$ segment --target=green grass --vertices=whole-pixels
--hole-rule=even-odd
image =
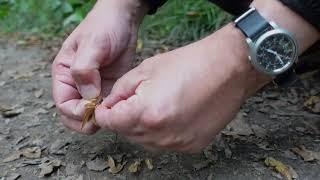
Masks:
[[[82,20],[94,4],[96,0],[0,0],[0,31],[12,32],[33,33],[50,36],[62,35],[69,31]],[[169,0],[155,15],[147,17],[143,23],[140,33],[142,39],[164,39],[168,42],[183,42],[196,40],[214,31],[219,27],[229,21],[230,17],[225,14],[216,7],[204,0]]]
[[[155,15],[147,17],[144,22],[141,32],[143,38],[160,39],[165,39],[170,42],[179,41],[179,42],[192,41],[196,40],[205,36],[209,33],[211,33],[226,23],[230,21],[230,16],[226,14],[217,7],[210,3],[205,0],[169,0],[167,4],[158,11]]]

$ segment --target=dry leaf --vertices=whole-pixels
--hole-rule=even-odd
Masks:
[[[141,160],[138,160],[136,161],[132,164],[130,165],[128,169],[130,173],[135,173],[139,172],[139,171],[141,168]]]
[[[288,166],[281,162],[271,157],[267,157],[264,162],[266,166],[274,168],[275,171],[279,173],[285,178],[288,180],[296,179],[297,178],[297,174],[292,167]]]
[[[144,161],[146,165],[149,170],[153,170],[154,166],[153,167],[152,159],[146,158],[148,159],[144,159],[146,160]]]
[[[38,98],[42,97],[44,93],[44,89],[42,88],[39,90],[34,92],[34,96],[37,98]]]
[[[9,174],[11,175],[7,177],[6,180],[15,180],[20,178],[22,176],[20,174],[14,173],[13,174]]]
[[[309,150],[308,150],[303,146],[298,147],[300,148],[293,148],[290,150],[302,157],[304,161],[310,162],[308,161],[313,161],[317,160],[320,161],[320,152],[316,152]]]
[[[209,160],[205,160],[207,161],[204,161],[197,163],[193,165],[194,169],[198,171],[199,170],[206,168],[210,165],[210,161]]]
[[[89,101],[85,106],[86,109],[85,110],[84,116],[82,121],[81,130],[85,125],[85,124],[92,120],[93,123],[96,124],[95,117],[95,109],[102,101],[102,97],[100,96],[97,98],[96,98],[89,100]]]
[[[57,169],[61,166],[61,161],[59,160],[51,160],[48,162],[46,162],[40,165],[41,172],[40,173],[40,177],[43,177],[51,174]]]
[[[144,43],[142,39],[138,39],[137,42],[137,50],[140,51],[143,49]]]
[[[5,111],[1,111],[2,116],[5,118],[11,118],[19,115],[24,112],[24,108],[22,107],[23,108],[14,109],[16,108]]]
[[[8,157],[2,160],[4,161],[1,162],[5,163],[14,161],[20,158],[22,154],[20,153],[22,152],[16,152],[12,154]]]
[[[97,158],[96,159],[88,162],[86,164],[89,170],[96,171],[104,171],[108,166],[108,165],[104,160]]]
[[[240,111],[235,118],[231,123],[227,125],[226,129],[221,133],[228,136],[248,136],[253,134],[252,128],[250,126],[246,121],[244,118],[242,113]]]
[[[21,153],[24,157],[32,159],[40,158],[41,156],[41,148],[39,147],[34,147],[30,148],[27,148],[22,150]]]
[[[304,102],[304,106],[311,111],[315,113],[320,113],[320,97],[318,96],[311,96],[309,99]]]
[[[122,163],[117,164],[117,166],[114,160],[111,156],[108,156],[108,158],[107,165],[109,166],[109,170],[108,171],[113,174],[116,174],[120,172],[123,168],[126,163],[127,162],[120,164]]]

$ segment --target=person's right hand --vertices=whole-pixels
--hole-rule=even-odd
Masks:
[[[87,16],[83,22],[79,25],[65,41],[52,66],[53,88],[53,94],[54,100],[59,111],[62,115],[62,123],[67,127],[76,131],[88,134],[96,132],[98,128],[90,122],[81,130],[81,123],[84,112],[84,106],[87,100],[94,98],[100,95],[104,97],[108,95],[115,81],[130,69],[132,61],[135,55],[138,27],[147,11],[146,6],[140,2],[142,0],[98,0],[95,6]]]

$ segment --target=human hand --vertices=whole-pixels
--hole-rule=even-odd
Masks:
[[[190,45],[146,60],[140,65],[126,74],[116,82],[110,94],[96,110],[96,121],[103,128],[110,129],[124,136],[133,141],[141,144],[148,148],[152,148],[186,152],[196,152],[208,145],[219,131],[235,116],[244,100],[267,82],[269,79],[256,71],[250,64],[248,58],[248,49],[244,37],[241,32],[231,25],[229,25],[205,39]]]
[[[131,62],[134,58],[136,47],[136,43],[138,27],[147,11],[145,5],[140,3],[140,0],[107,0],[109,1],[99,0],[85,19],[72,33],[65,41],[52,66],[53,88],[53,95],[57,108],[61,112],[63,124],[68,127],[79,132],[91,134],[97,131],[98,127],[89,122],[82,130],[81,127],[81,122],[84,112],[84,106],[89,99],[94,98],[100,95],[107,96],[115,81],[130,69]]]

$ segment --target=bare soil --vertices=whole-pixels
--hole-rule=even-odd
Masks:
[[[315,153],[320,152],[320,116],[307,110],[304,106],[304,101],[313,95],[317,96],[320,92],[319,74],[315,73],[305,76],[301,85],[285,90],[281,90],[270,85],[249,100],[244,104],[233,125],[228,126],[212,145],[207,148],[204,152],[192,155],[167,152],[152,153],[145,151],[142,147],[130,143],[124,139],[110,132],[100,132],[92,136],[81,135],[64,128],[59,121],[59,117],[54,108],[51,95],[51,84],[50,67],[52,60],[52,55],[58,49],[45,47],[38,45],[17,45],[24,43],[6,40],[0,37],[0,106],[2,110],[2,117],[0,114],[0,179],[26,179],[31,180],[43,178],[54,179],[148,179],[156,180],[171,179],[190,179],[245,180],[258,179],[265,180],[280,179],[284,178],[271,167],[267,167],[264,162],[265,158],[272,157],[293,168],[298,175],[298,179],[309,180],[320,180],[320,165],[317,159],[307,161],[290,149],[302,146]],[[137,173],[128,172],[129,166],[137,160],[143,160],[147,158],[152,159],[154,168],[150,170],[143,162]],[[109,157],[113,157],[117,164],[126,162],[122,171],[116,174],[110,173],[105,163]],[[139,59],[153,53],[154,47],[139,52]],[[34,151],[25,154],[19,154],[32,146]],[[41,177],[41,168],[49,171],[45,177]],[[18,152],[19,157],[12,159],[12,155],[17,154]],[[49,170],[45,168],[49,166]]]

